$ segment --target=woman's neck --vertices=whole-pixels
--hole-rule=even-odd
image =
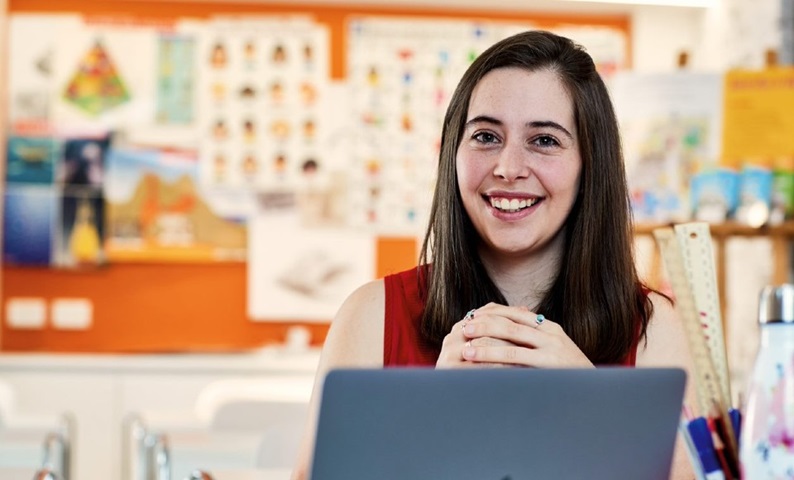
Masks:
[[[518,256],[502,255],[482,248],[480,254],[484,267],[497,287],[505,297],[509,305],[515,306],[522,305],[534,308],[538,305],[556,278],[560,267],[560,260],[563,248],[564,235],[559,235],[543,249],[526,256]]]

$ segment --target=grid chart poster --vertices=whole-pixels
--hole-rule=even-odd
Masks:
[[[355,19],[349,23],[348,66],[347,76],[350,90],[354,137],[351,141],[351,179],[348,220],[352,226],[365,226],[379,232],[417,234],[423,230],[426,223],[436,173],[442,122],[449,100],[460,77],[475,58],[490,45],[508,35],[508,27],[465,21],[448,21],[367,17]]]
[[[347,79],[349,84],[353,138],[351,147],[349,221],[352,226],[365,226],[377,232],[416,235],[422,233],[426,225],[435,180],[443,118],[451,96],[461,76],[478,55],[494,43],[515,33],[536,28],[532,26],[490,22],[425,19],[389,19],[377,17],[360,17],[349,22]],[[611,75],[626,66],[626,34],[613,29],[562,24],[555,32],[569,36],[590,52],[603,76]]]
[[[326,171],[322,156],[323,147],[322,98],[328,82],[329,49],[327,29],[305,17],[220,17],[210,21],[202,34],[198,49],[199,97],[200,179],[205,186],[221,188],[244,188],[253,191],[294,188],[307,176],[316,176]]]

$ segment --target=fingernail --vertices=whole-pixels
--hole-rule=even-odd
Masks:
[[[467,359],[472,359],[475,357],[475,353],[476,349],[473,347],[465,347],[463,351],[463,357]]]
[[[464,334],[470,335],[473,334],[475,329],[473,325],[468,324],[466,325],[465,325],[463,330]]]

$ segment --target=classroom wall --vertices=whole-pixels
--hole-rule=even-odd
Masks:
[[[3,306],[11,298],[42,298],[49,307],[56,298],[76,298],[89,301],[93,308],[93,323],[87,330],[56,330],[47,323],[43,329],[10,329],[4,320],[0,329],[0,351],[99,352],[140,352],[202,350],[218,351],[254,348],[266,344],[283,342],[292,327],[299,326],[308,329],[313,344],[321,344],[327,331],[327,325],[307,322],[252,322],[246,315],[246,262],[212,264],[164,263],[129,264],[119,263],[92,270],[65,270],[8,266],[2,266]],[[99,3],[88,0],[10,0],[7,12],[77,12],[94,15],[124,14],[151,18],[202,17],[217,13],[310,13],[319,21],[328,25],[331,35],[331,75],[335,80],[344,78],[344,34],[346,17],[351,14],[410,15],[439,18],[452,16],[449,9],[433,8],[365,7],[361,6],[266,5],[261,3],[137,1],[113,0]],[[628,15],[559,16],[545,12],[537,14],[517,11],[467,11],[454,13],[454,17],[525,22],[551,26],[560,23],[598,24],[632,32]],[[377,277],[415,265],[417,254],[416,240],[412,238],[379,238],[377,242]]]

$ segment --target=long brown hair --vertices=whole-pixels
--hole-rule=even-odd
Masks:
[[[639,335],[644,336],[652,306],[639,281],[634,262],[632,224],[618,125],[608,92],[589,55],[571,40],[544,31],[529,31],[512,36],[493,45],[477,58],[464,74],[453,95],[445,116],[435,192],[428,226],[420,256],[421,262],[432,265],[420,279],[428,285],[422,321],[422,334],[432,343],[439,344],[466,311],[493,302],[506,304],[506,299],[488,275],[478,253],[479,237],[463,207],[456,175],[456,155],[464,128],[473,89],[488,72],[497,68],[518,67],[533,71],[547,69],[556,73],[572,98],[582,164],[579,193],[564,226],[566,233],[558,274],[536,309],[560,325],[593,363],[617,363],[623,360]]]

